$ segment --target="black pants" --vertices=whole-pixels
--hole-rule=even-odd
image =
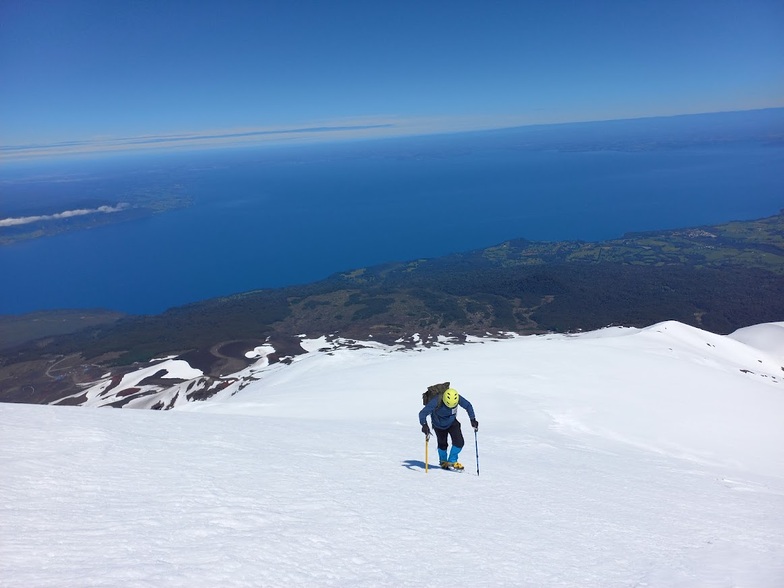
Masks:
[[[437,445],[439,449],[446,450],[448,446],[447,435],[451,436],[453,446],[460,448],[464,447],[464,439],[459,421],[455,420],[449,429],[444,429],[434,428],[437,440]]]

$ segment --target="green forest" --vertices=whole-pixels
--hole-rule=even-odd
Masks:
[[[632,234],[604,242],[533,242],[515,239],[493,247],[441,257],[355,269],[309,285],[247,292],[179,307],[154,316],[111,317],[73,333],[41,332],[40,312],[36,314],[35,340],[22,341],[2,350],[0,358],[0,383],[13,384],[18,373],[27,373],[70,354],[94,366],[123,366],[167,355],[186,355],[197,360],[206,373],[220,361],[211,350],[224,343],[276,341],[297,353],[297,336],[338,335],[349,338],[390,342],[419,333],[421,337],[512,332],[524,334],[589,330],[615,325],[643,327],[666,320],[675,320],[717,333],[726,333],[751,324],[784,320],[784,213],[763,219],[669,231]],[[17,333],[24,328],[24,317],[15,317],[14,328]]]

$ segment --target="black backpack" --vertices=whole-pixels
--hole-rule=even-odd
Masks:
[[[426,391],[422,395],[423,405],[427,405],[435,396],[441,397],[446,390],[450,388],[450,382],[443,382],[445,383],[436,384],[429,386]]]

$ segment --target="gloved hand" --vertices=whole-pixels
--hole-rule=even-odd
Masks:
[[[431,432],[429,427],[427,423],[424,423],[422,426],[422,431],[426,436],[430,436]]]
[[[471,419],[471,425],[475,431],[478,431],[479,422],[475,419]]]

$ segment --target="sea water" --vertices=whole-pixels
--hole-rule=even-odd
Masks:
[[[509,239],[554,240],[599,240],[619,237],[627,232],[679,228],[775,215],[784,205],[784,148],[753,143],[644,150],[598,150],[518,149],[489,139],[478,145],[469,138],[447,139],[436,141],[417,139],[309,146],[293,146],[139,157],[65,165],[22,191],[14,181],[5,181],[0,199],[0,218],[33,208],[31,202],[19,203],[21,193],[67,210],[71,201],[86,194],[115,205],[129,188],[149,182],[177,185],[191,200],[191,205],[132,221],[35,239],[0,247],[0,315],[59,308],[105,308],[140,314],[160,312],[172,306],[248,290],[308,283],[341,271],[388,262],[425,258],[490,246]],[[66,167],[72,172],[70,182],[61,181]]]

